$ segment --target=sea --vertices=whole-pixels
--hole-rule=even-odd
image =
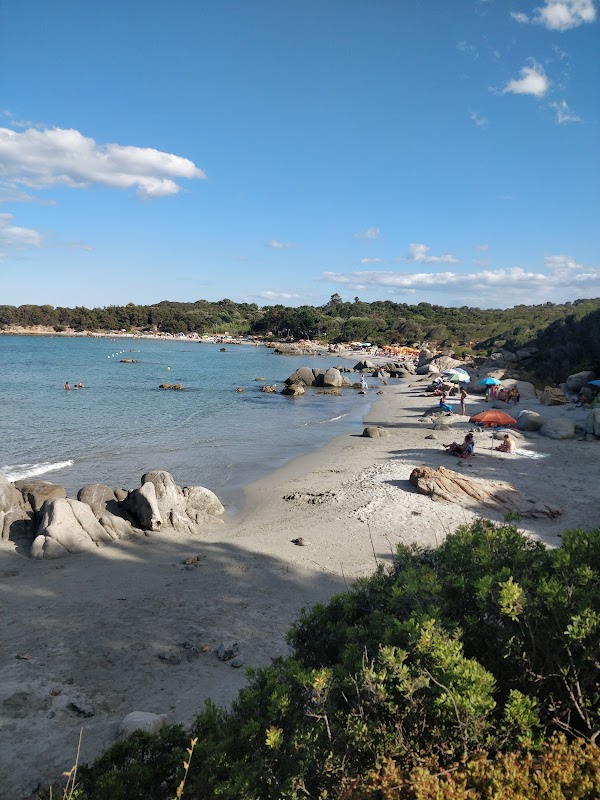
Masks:
[[[162,340],[126,338],[19,336],[0,336],[0,401],[2,429],[0,440],[0,471],[11,481],[31,476],[63,485],[72,498],[83,485],[102,482],[114,488],[136,488],[144,471],[168,470],[179,485],[202,485],[217,493],[230,512],[240,507],[243,486],[304,453],[314,450],[341,433],[361,432],[361,422],[368,411],[377,380],[365,396],[349,388],[339,396],[324,395],[308,388],[305,395],[294,399],[280,394],[285,379],[301,366],[328,367],[341,364],[339,356],[284,356],[264,346],[222,345],[184,339]],[[183,391],[160,390],[160,383],[183,384]],[[261,385],[277,384],[276,394],[261,393]],[[66,391],[63,387],[67,380],[71,386],[82,383],[85,388]],[[140,363],[121,363],[126,358]]]

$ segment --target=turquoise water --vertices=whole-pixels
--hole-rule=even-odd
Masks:
[[[302,453],[317,448],[340,433],[358,430],[368,407],[369,399],[348,388],[341,397],[319,395],[309,389],[304,397],[294,398],[260,392],[259,376],[281,388],[285,379],[301,365],[328,367],[341,363],[337,357],[292,357],[275,355],[266,347],[229,346],[224,354],[217,345],[181,340],[158,341],[154,340],[0,336],[2,435],[0,446],[0,470],[11,480],[33,475],[64,485],[72,497],[82,485],[98,482],[125,488],[136,487],[144,471],[161,468],[170,471],[179,485],[206,485],[230,505],[236,504],[240,487]],[[162,383],[183,383],[186,391],[167,391],[157,388]],[[64,391],[64,382],[85,384],[84,390]],[[118,363],[121,358],[141,359],[139,364]],[[236,387],[244,387],[245,393],[236,393]]]

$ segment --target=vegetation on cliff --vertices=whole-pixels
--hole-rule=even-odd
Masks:
[[[455,532],[437,551],[400,547],[392,566],[358,582],[352,589],[302,614],[290,633],[291,655],[251,674],[250,684],[227,711],[208,703],[190,733],[171,725],[155,737],[140,733],[111,747],[95,764],[80,768],[78,798],[89,800],[167,800],[174,797],[183,775],[183,763],[191,736],[197,740],[182,796],[188,798],[264,799],[273,798],[413,798],[423,800],[476,797],[531,798],[590,798],[600,796],[600,771],[596,738],[600,729],[600,530],[565,532],[562,547],[551,551],[507,525],[499,528],[483,520]]]

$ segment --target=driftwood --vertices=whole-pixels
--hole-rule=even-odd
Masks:
[[[554,518],[563,514],[561,509],[546,503],[527,498],[509,484],[501,481],[488,481],[468,477],[443,467],[436,469],[425,467],[420,467],[413,469],[409,480],[421,494],[428,495],[432,500],[458,503],[469,506],[483,506],[503,512],[513,512],[522,517],[541,518],[545,517]]]

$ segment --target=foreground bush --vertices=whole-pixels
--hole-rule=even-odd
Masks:
[[[390,572],[380,569],[373,577],[303,614],[289,635],[292,655],[252,674],[249,687],[241,691],[229,712],[208,703],[190,734],[198,738],[183,796],[187,798],[376,798],[524,797],[588,798],[600,796],[594,740],[599,729],[600,589],[600,531],[566,533],[560,550],[547,550],[509,526],[498,528],[482,520],[453,534],[439,550],[423,551],[402,547]],[[151,745],[138,737],[114,746],[93,766],[79,770],[83,800],[165,800],[172,798],[182,773],[183,749],[182,732],[172,727]],[[539,781],[545,781],[549,791],[541,792]]]

